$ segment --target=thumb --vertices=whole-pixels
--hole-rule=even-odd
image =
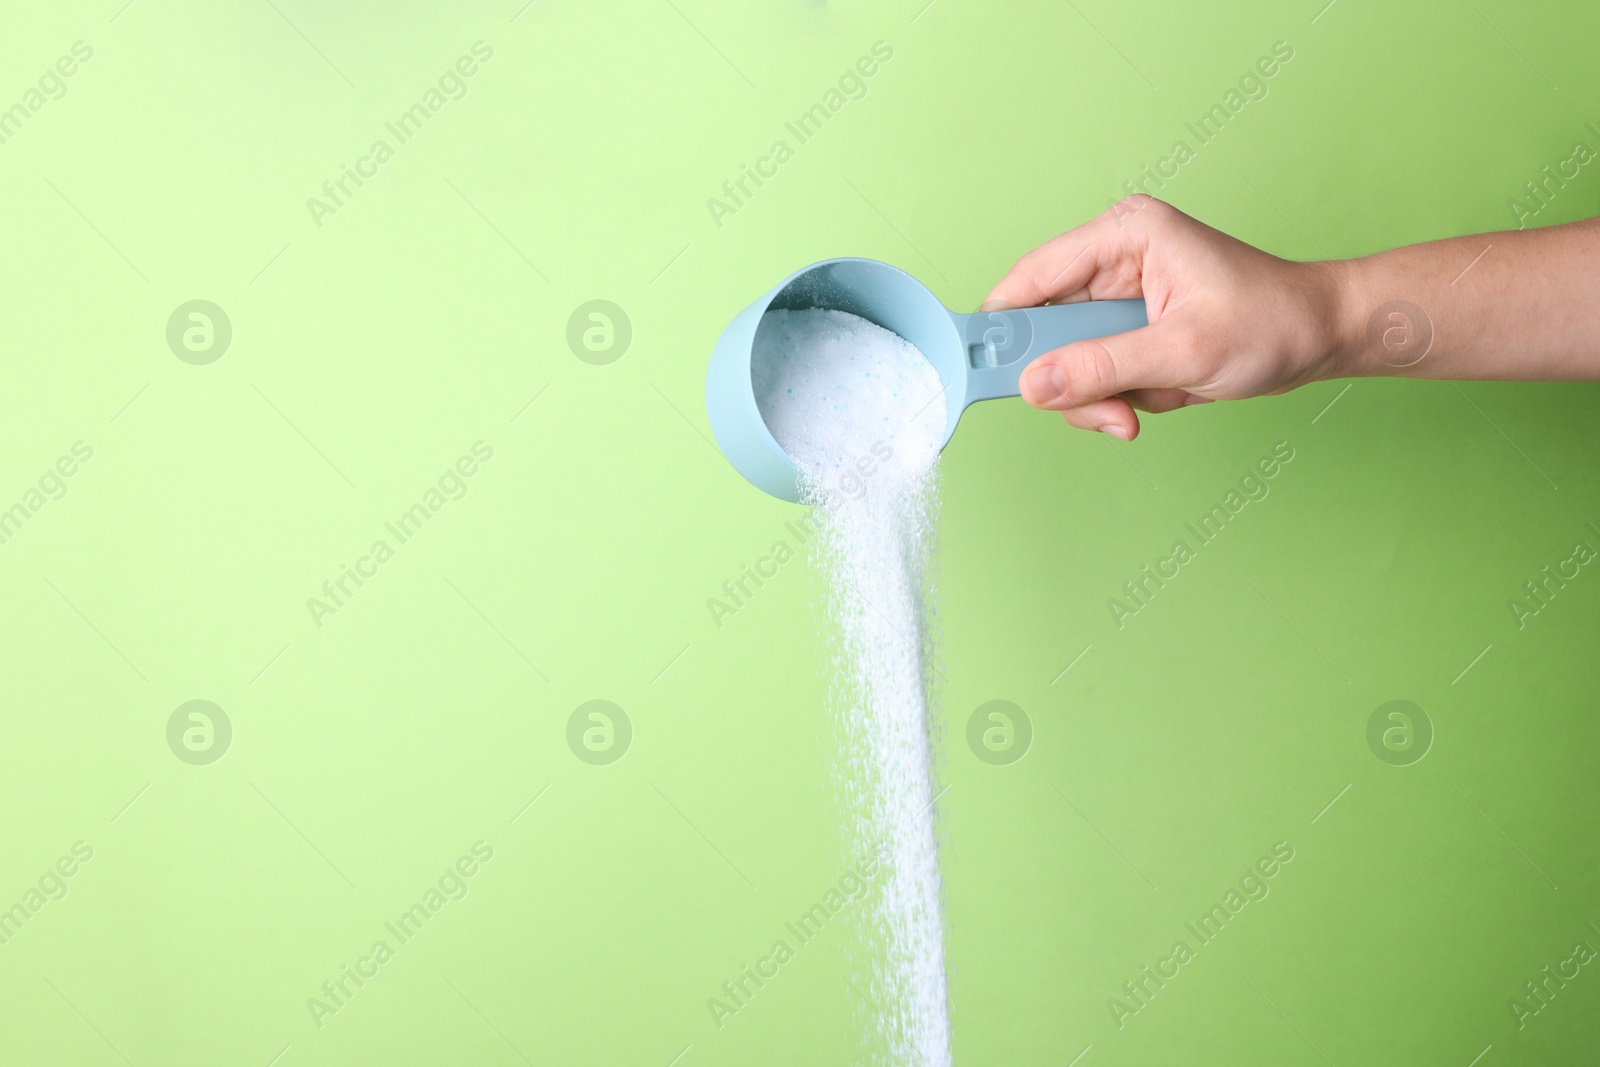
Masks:
[[[1112,336],[1075,342],[1050,351],[1039,357],[1022,373],[1019,384],[1022,397],[1032,406],[1052,410],[1079,407],[1130,390],[1156,388],[1180,388],[1181,348],[1168,318],[1154,324]]]

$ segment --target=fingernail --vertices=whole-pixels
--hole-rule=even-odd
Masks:
[[[1029,369],[1023,377],[1023,388],[1029,402],[1038,405],[1053,402],[1064,395],[1066,388],[1064,375],[1059,366],[1052,364],[1046,364]]]
[[[1006,300],[998,298],[985,300],[980,306],[978,310],[981,314],[992,311],[1000,311],[1016,309],[1019,306]]]
[[[1191,394],[1184,401],[1184,406],[1190,406],[1215,402],[1214,398],[1210,398]]]
[[[1112,423],[1108,423],[1098,427],[1099,431],[1110,435],[1127,442],[1132,439],[1125,428],[1118,424]]]

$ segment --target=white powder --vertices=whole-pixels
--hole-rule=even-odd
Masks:
[[[920,351],[898,335],[850,313],[814,309],[769,311],[758,326],[753,346],[752,379],[761,413],[771,433],[815,487],[857,497],[851,485],[868,478],[876,482],[879,471],[901,481],[933,466],[944,434],[946,410],[937,373]]]
[[[934,818],[933,755],[929,721],[934,524],[937,511],[937,457],[947,421],[938,374],[920,351],[900,337],[854,315],[819,309],[767,312],[756,333],[752,366],[756,395],[767,426],[801,471],[802,500],[819,507],[814,556],[826,584],[825,609],[831,632],[831,701],[840,736],[839,794],[848,814],[848,855],[880,855],[887,869],[879,896],[869,898],[857,951],[858,986],[868,1003],[856,1004],[879,1062],[897,1067],[949,1067],[950,1031]]]

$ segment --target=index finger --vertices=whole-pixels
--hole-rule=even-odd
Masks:
[[[1089,221],[1059,235],[1020,257],[986,298],[981,309],[1039,306],[1048,302],[1065,303],[1096,299],[1111,299],[1142,296],[1141,273],[1143,246],[1135,234],[1120,227],[1120,213],[1127,213],[1118,205]]]

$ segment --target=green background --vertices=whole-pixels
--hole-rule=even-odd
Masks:
[[[17,101],[79,39],[94,55],[0,149],[5,387],[0,393],[0,508],[16,503],[80,439],[94,454],[0,549],[5,653],[0,908],[19,902],[78,840],[94,854],[0,951],[0,1062],[23,1064],[845,1063],[871,1017],[851,988],[843,925],[830,926],[720,1030],[705,1005],[844,872],[809,561],[793,561],[718,628],[706,601],[779,540],[798,511],[747,486],[711,447],[701,397],[704,363],[722,323],[791,269],[836,254],[881,257],[918,275],[952,308],[972,309],[1017,255],[1102,208],[1281,40],[1295,57],[1159,194],[1222,229],[1292,259],[1345,255],[1512,224],[1508,201],[1600,124],[1592,5],[1310,3],[1189,5],[898,3],[423,4],[112,1],[10,7],[0,48],[0,108]],[[1580,1062],[1600,1039],[1600,973],[1588,966],[1520,1030],[1508,1002],[1582,939],[1600,948],[1596,690],[1600,576],[1589,566],[1521,629],[1509,601],[1580,540],[1600,549],[1594,387],[1360,381],[1157,417],[1126,447],[1006,400],[972,410],[945,454],[942,523],[942,853],[956,1062],[978,1064],[1540,1064]],[[1280,441],[1296,450],[1271,487],[1121,630],[1105,603]],[[1107,1004],[1280,840],[1296,851],[1270,888],[1120,1029]],[[734,215],[716,225],[705,203],[882,39],[894,57]],[[494,858],[320,1028],[306,1004],[481,839]],[[494,58],[320,228],[306,205],[480,39]],[[494,457],[334,615],[315,625],[306,604],[481,439]],[[1422,761],[1395,767],[1367,746],[1368,717],[1394,698],[1419,704],[1437,735]],[[167,346],[167,318],[190,299],[215,301],[234,329],[222,359],[191,366]],[[997,698],[1023,708],[1034,736],[1020,761],[983,763],[965,743],[972,710]],[[568,717],[590,699],[615,701],[633,727],[623,759],[594,766],[567,745]],[[186,700],[214,701],[233,726],[223,758],[193,766],[168,747],[167,721]],[[568,348],[568,316],[596,298],[624,309],[633,337],[619,361],[595,366]],[[1596,213],[1600,178],[1590,166],[1536,217],[1540,225]]]

